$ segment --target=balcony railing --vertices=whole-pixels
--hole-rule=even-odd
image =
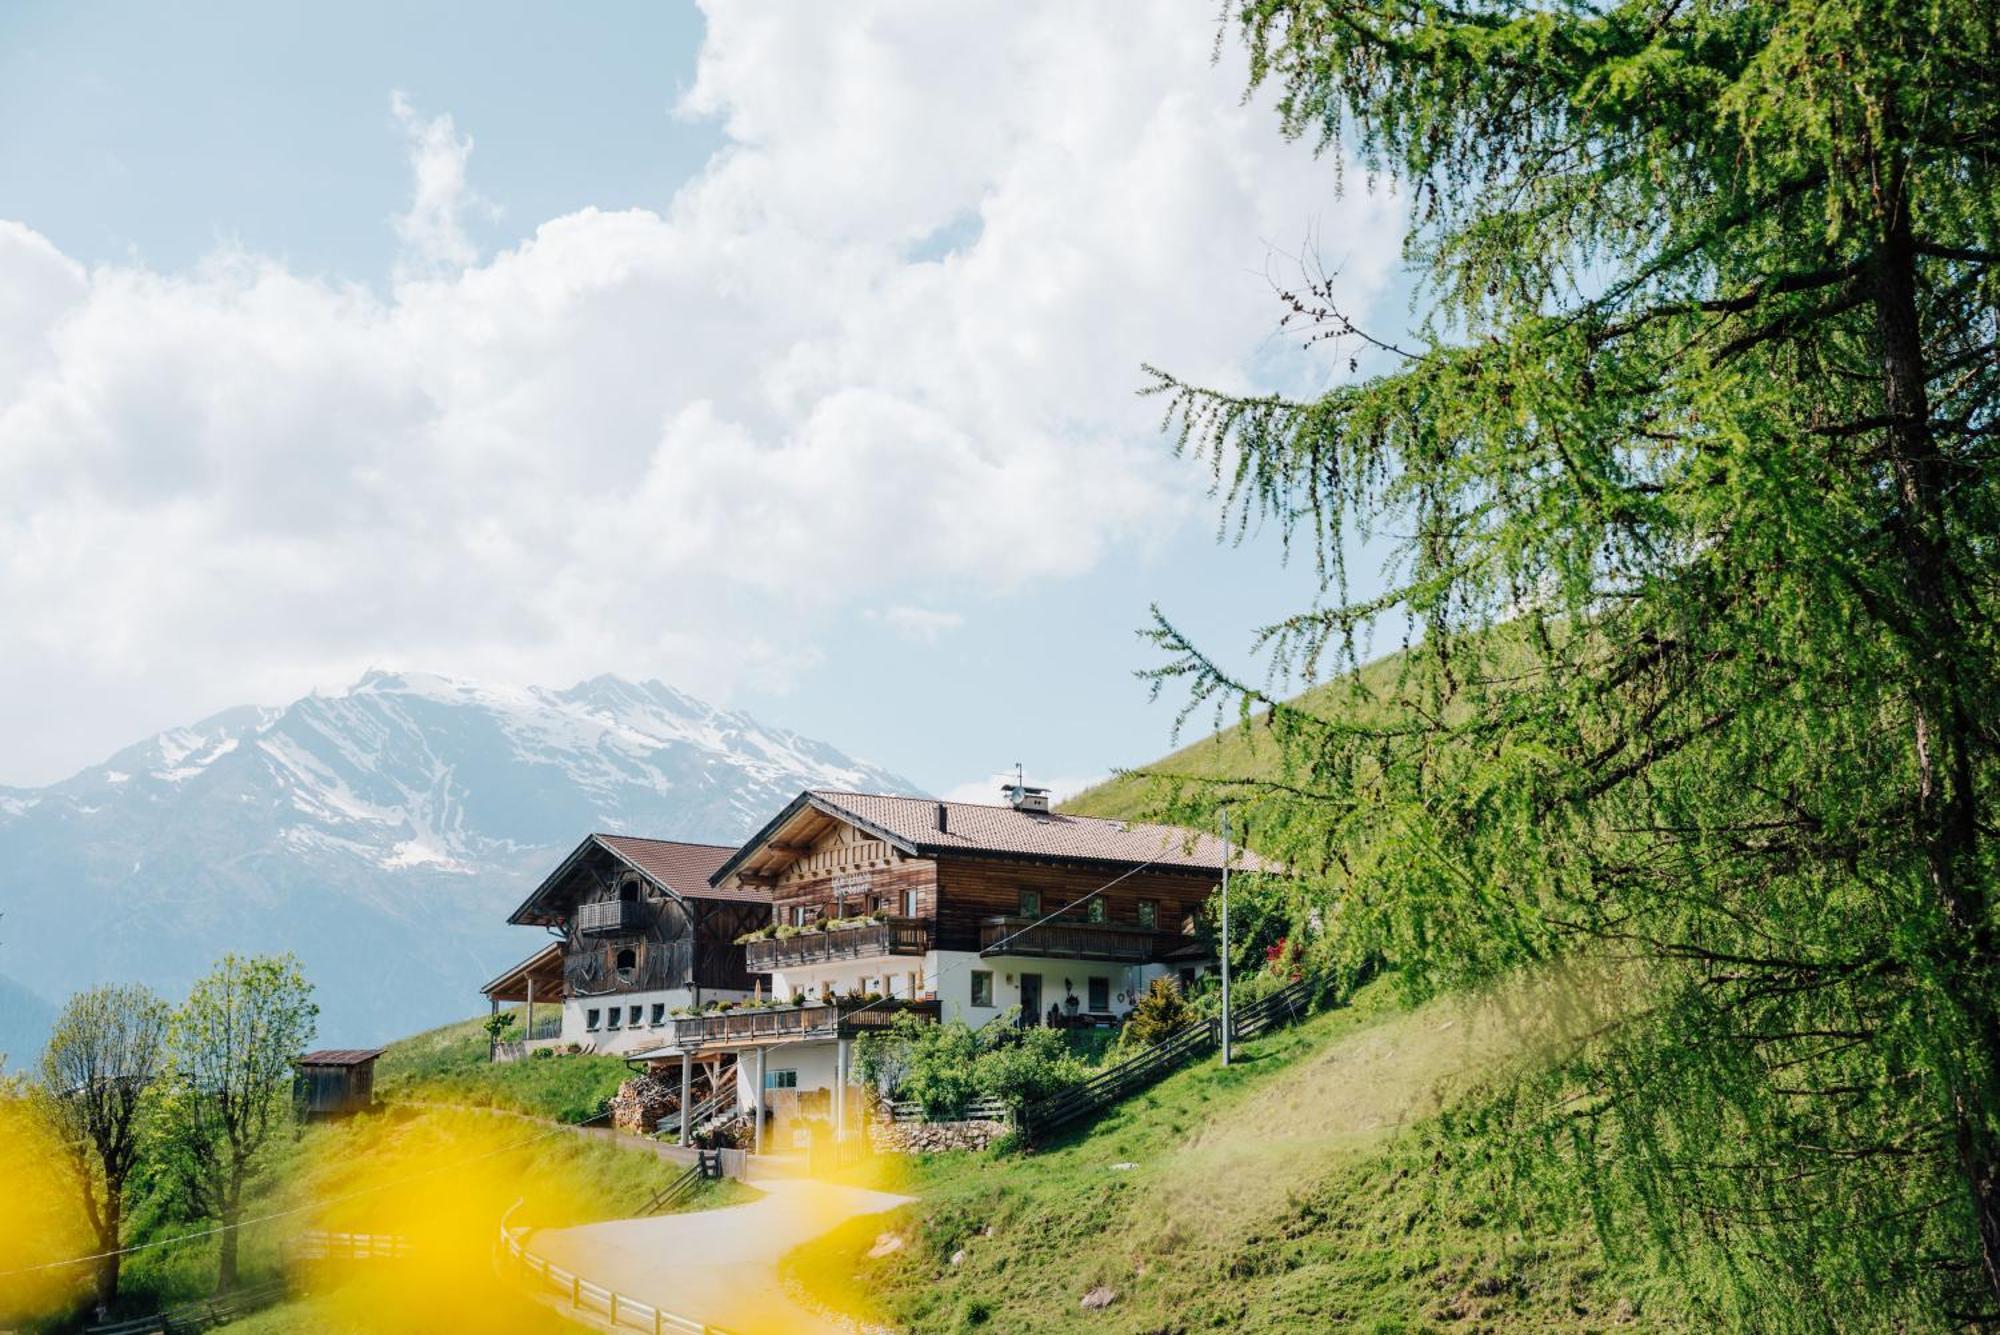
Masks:
[[[1041,922],[1028,918],[994,918],[981,925],[981,955],[1027,956],[1095,960],[1141,964],[1155,960],[1166,951],[1190,942],[1187,936],[1130,926],[1062,920]]]
[[[642,930],[644,926],[644,906],[633,900],[612,900],[582,904],[578,909],[577,930],[584,935],[620,935]]]
[[[938,1018],[938,1002],[889,1000],[870,1004],[854,1002],[722,1012],[674,1020],[672,1045],[683,1050],[722,1045],[780,1043],[845,1037],[890,1025],[900,1013],[913,1013],[934,1021]]]
[[[768,972],[830,961],[842,961],[892,955],[922,955],[930,949],[930,929],[927,920],[912,918],[891,918],[884,921],[828,931],[806,932],[789,938],[753,941],[746,946],[746,966],[752,972]]]

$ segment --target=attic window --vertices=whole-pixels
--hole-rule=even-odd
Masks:
[[[620,885],[618,893],[621,902],[637,902],[639,898],[639,885],[637,881],[629,879]]]
[[[636,968],[637,959],[636,950],[631,948],[619,949],[615,957],[615,967],[621,978],[628,981]]]

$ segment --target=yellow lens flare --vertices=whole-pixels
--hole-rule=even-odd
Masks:
[[[0,1328],[68,1312],[86,1299],[93,1269],[89,1263],[62,1264],[96,1251],[95,1239],[84,1216],[77,1185],[60,1142],[27,1098],[0,1094],[0,1236]]]

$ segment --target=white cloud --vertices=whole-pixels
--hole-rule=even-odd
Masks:
[[[189,706],[282,697],[382,659],[543,682],[613,670],[654,673],[715,696],[746,680],[770,684],[814,661],[814,628],[855,607],[908,608],[904,631],[947,630],[922,600],[1081,573],[1206,511],[1200,478],[1158,440],[1157,405],[1135,399],[1142,359],[1233,386],[1269,374],[1275,311],[1262,270],[1314,226],[1364,303],[1396,253],[1392,205],[1332,192],[1333,170],[1280,138],[1268,106],[1241,103],[1241,59],[1212,64],[1213,10],[1184,6],[729,7],[713,13],[686,113],[720,118],[729,142],[664,212],[574,212],[483,261],[466,232],[472,139],[397,99],[416,177],[397,280],[384,292],[307,276],[261,256],[224,250],[188,272],[75,264],[25,226],[1,226],[0,397],[0,697],[36,702],[8,724],[11,778],[48,777]]]
[[[935,643],[946,633],[964,625],[964,617],[960,613],[905,605],[897,605],[882,609],[867,609],[864,613],[865,619],[885,626],[905,640],[926,645]]]
[[[423,118],[400,89],[390,95],[391,114],[406,136],[413,177],[413,196],[409,210],[391,220],[404,249],[398,261],[398,278],[407,279],[452,274],[478,261],[478,251],[465,230],[465,214],[470,207],[491,211],[491,206],[468,187],[468,165],[473,147],[472,137],[459,135],[450,114]]]
[[[946,800],[990,805],[1003,803],[1002,787],[1014,783],[1014,772],[1010,770],[983,778],[959,783],[942,794]],[[1028,785],[1049,788],[1052,802],[1058,805],[1107,780],[1108,774],[1085,776],[1070,775],[1049,777],[1030,772],[1024,777]]]

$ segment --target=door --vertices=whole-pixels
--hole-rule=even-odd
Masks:
[[[1034,973],[1023,973],[1020,977],[1020,1023],[1024,1026],[1034,1026],[1042,1023],[1042,980],[1041,975]]]

